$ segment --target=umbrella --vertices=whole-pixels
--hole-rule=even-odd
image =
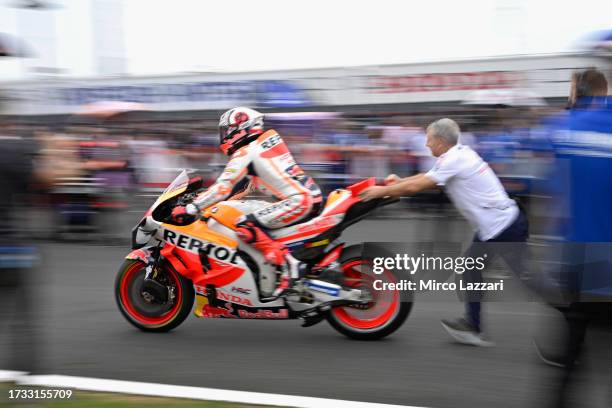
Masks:
[[[462,104],[467,105],[494,105],[517,106],[546,106],[546,103],[539,95],[532,91],[514,88],[510,88],[508,89],[485,89],[472,92],[462,101]]]
[[[0,57],[28,57],[32,55],[29,49],[24,42],[13,36],[9,35],[5,33],[0,33]]]
[[[134,102],[114,101],[99,101],[82,106],[75,114],[78,116],[103,120],[109,119],[128,112],[143,111],[149,111],[150,109],[144,104]]]

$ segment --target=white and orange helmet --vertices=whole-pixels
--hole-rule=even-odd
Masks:
[[[231,155],[239,148],[251,142],[263,133],[263,122],[264,116],[262,113],[246,107],[237,107],[224,112],[220,118],[219,124],[220,142],[220,149],[227,155]]]

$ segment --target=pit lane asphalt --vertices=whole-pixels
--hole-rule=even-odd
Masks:
[[[361,342],[347,339],[335,331],[325,322],[310,328],[301,328],[298,321],[237,321],[189,318],[182,326],[167,334],[143,333],[129,325],[117,310],[113,294],[115,274],[129,248],[71,243],[41,245],[43,263],[37,273],[37,282],[32,289],[36,297],[40,373],[69,375],[331,398],[440,408],[475,407],[516,407],[541,406],[553,391],[552,381],[560,371],[543,366],[535,358],[530,337],[555,314],[537,303],[492,303],[485,306],[486,323],[497,346],[490,348],[476,348],[454,344],[439,325],[440,318],[460,316],[462,308],[457,301],[416,301],[410,317],[401,329],[383,341]],[[364,221],[352,227],[343,237],[350,242],[404,241],[418,238],[424,240],[442,236],[449,240],[469,240],[471,234],[464,222],[455,220],[424,221],[414,220],[379,219]]]

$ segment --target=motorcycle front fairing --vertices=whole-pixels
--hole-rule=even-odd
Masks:
[[[161,224],[160,222],[153,219],[153,212],[163,203],[185,192],[189,186],[190,182],[189,176],[186,170],[183,170],[168,186],[160,195],[151,207],[146,212],[143,217],[133,229],[132,232],[132,248],[137,249],[141,248],[148,244]]]

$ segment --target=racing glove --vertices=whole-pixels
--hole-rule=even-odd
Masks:
[[[193,204],[189,204],[186,206],[179,206],[175,207],[172,211],[171,216],[174,221],[179,224],[188,224],[196,220],[196,214],[199,212],[198,207]]]

